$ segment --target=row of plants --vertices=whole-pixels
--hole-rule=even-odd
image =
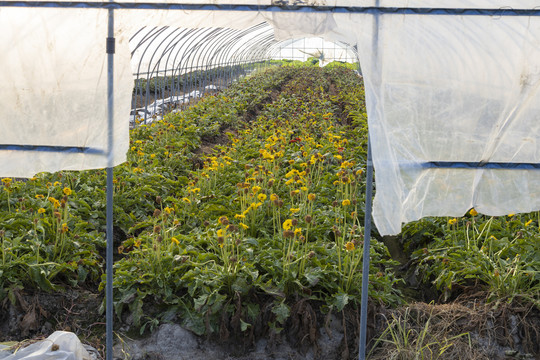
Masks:
[[[511,214],[500,217],[489,217],[478,214],[475,209],[471,209],[466,216],[459,218],[431,218],[407,225],[403,231],[404,242],[417,266],[415,270],[424,282],[432,283],[441,294],[444,301],[454,298],[468,288],[485,290],[487,301],[512,303],[515,299],[519,302],[533,304],[540,308],[540,266],[539,213],[521,214]]]
[[[359,79],[354,73],[343,68],[324,70],[305,67],[288,67],[275,70],[239,83],[218,96],[206,98],[200,103],[184,112],[170,115],[161,122],[139,128],[132,133],[134,144],[132,156],[153,156],[161,133],[166,129],[167,137],[182,138],[176,129],[187,129],[192,122],[215,136],[211,126],[200,126],[213,118],[230,139],[228,144],[214,147],[214,152],[203,158],[202,168],[189,173],[184,191],[171,197],[160,193],[151,217],[128,230],[131,236],[122,246],[125,257],[116,263],[117,314],[128,308],[136,325],[155,324],[154,314],[145,314],[145,302],[160,304],[162,309],[181,314],[185,326],[200,334],[222,330],[224,319],[236,319],[241,331],[246,331],[256,324],[263,308],[270,312],[268,325],[277,332],[284,326],[291,312],[291,306],[300,298],[325,303],[325,311],[340,311],[349,303],[359,302],[360,271],[364,193],[363,169],[366,139],[364,117],[343,121],[343,110],[355,108],[362,101],[363,93]],[[397,281],[392,272],[392,261],[383,245],[375,241],[373,249],[372,297],[387,303],[398,303],[401,297],[394,286]],[[163,316],[169,316],[168,311],[157,311]]]
[[[175,314],[195,333],[250,332],[267,326],[277,332],[284,327],[299,301],[307,300],[319,304],[322,312],[341,311],[346,306],[358,306],[365,192],[364,172],[367,138],[367,128],[362,81],[352,70],[337,65],[326,68],[311,66],[284,66],[244,79],[219,94],[206,97],[183,112],[168,115],[161,121],[132,129],[128,161],[114,169],[114,213],[117,260],[115,264],[115,306],[118,317],[129,311],[136,327],[142,331]],[[14,304],[22,290],[60,291],[72,287],[103,288],[103,269],[105,241],[105,173],[101,170],[39,174],[30,180],[2,179],[3,190],[0,195],[0,256],[0,302],[7,298]],[[463,218],[429,218],[406,226],[401,237],[407,253],[411,254],[413,269],[421,280],[436,287],[445,300],[455,298],[465,287],[473,285],[488,292],[488,300],[540,302],[539,214],[535,213],[492,218],[480,215],[473,209]],[[370,298],[391,306],[404,301],[398,288],[402,281],[393,271],[395,264],[383,243],[374,239],[371,253]]]
[[[255,67],[264,65],[266,62],[258,62],[254,63],[222,66],[203,70],[195,70],[181,74],[164,76],[153,76],[149,78],[138,78],[135,80],[133,92],[138,93],[148,92],[153,94],[164,91],[175,90],[182,88],[193,88],[199,86],[212,84],[212,82],[222,78],[230,78],[237,74],[245,75],[247,69],[251,69]],[[169,70],[164,73],[172,73],[177,72],[173,70]]]

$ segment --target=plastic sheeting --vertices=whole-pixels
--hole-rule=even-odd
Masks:
[[[85,148],[78,151],[64,152],[56,151],[52,148],[40,148],[26,151],[1,149],[0,154],[0,172],[1,176],[30,177],[39,171],[76,170],[103,167],[107,167],[107,73],[105,49],[105,39],[107,35],[107,11],[90,9],[38,9],[0,8],[0,31],[3,35],[0,41],[0,77],[2,81],[0,88],[0,107],[1,111],[0,132],[2,145],[14,145]],[[129,116],[131,89],[118,87],[114,97],[116,122],[114,129],[115,140],[112,152],[115,165],[123,161],[128,147],[128,123],[125,119]],[[120,52],[116,55],[115,82],[130,83],[132,77],[129,65],[129,54]]]
[[[32,344],[25,348],[19,350],[12,354],[0,350],[0,359],[5,360],[91,360],[91,356],[86,350],[78,338],[74,333],[62,331],[56,331],[46,339]],[[8,356],[4,357],[3,354]]]
[[[540,170],[495,168],[514,163],[540,163],[540,115],[540,17],[425,15],[383,15],[361,21],[361,35],[358,40],[360,57],[366,86],[366,97],[377,188],[374,204],[374,221],[381,235],[400,233],[402,224],[428,216],[460,216],[473,206],[478,212],[489,215],[502,215],[514,212],[528,212],[540,209]],[[501,163],[493,168],[468,168],[457,162],[478,163]],[[446,162],[447,168],[436,168],[431,162]]]
[[[128,38],[143,26],[208,27],[227,27],[243,29],[266,21],[273,26],[277,40],[303,36],[318,36],[357,45],[366,85],[366,99],[377,184],[373,219],[381,234],[397,234],[404,223],[426,216],[459,216],[473,206],[481,213],[495,215],[540,209],[540,173],[535,170],[437,168],[429,167],[432,161],[465,162],[535,163],[539,160],[537,142],[539,138],[540,16],[445,15],[443,11],[419,15],[413,11],[349,13],[343,8],[340,12],[161,10],[114,10],[117,45],[115,60],[115,136],[114,165],[124,161],[127,148],[129,103],[133,83],[130,72]],[[0,27],[3,34],[0,46],[3,55],[0,63],[2,121],[0,127],[6,144],[61,145],[106,149],[106,99],[105,64],[106,10],[1,8]],[[93,154],[45,153],[0,151],[0,176],[30,176],[42,170],[77,169],[107,166],[105,156]],[[392,0],[348,1],[332,0],[321,5],[444,8],[531,9],[538,5],[532,0],[491,0],[463,1]],[[215,0],[213,4],[236,3]]]

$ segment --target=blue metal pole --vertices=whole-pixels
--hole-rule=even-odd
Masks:
[[[107,176],[106,200],[107,204],[106,209],[106,226],[107,240],[106,263],[106,360],[113,360],[113,148],[114,142],[113,138],[114,120],[114,54],[115,50],[114,27],[114,16],[113,9],[108,9],[108,35],[106,44],[107,60],[108,88],[107,87],[108,110],[108,163],[106,172]]]
[[[367,322],[368,291],[369,281],[370,251],[371,218],[372,212],[373,168],[370,140],[368,134],[368,148],[366,174],[366,192],[365,215],[364,243],[363,248],[363,256],[362,260],[363,264],[361,302],[360,327],[359,354],[359,360],[366,360],[366,344]]]
[[[369,134],[369,124],[368,127],[368,144],[367,155],[366,178],[366,192],[365,215],[364,241],[363,254],[363,269],[362,278],[361,301],[360,328],[359,351],[359,360],[366,360],[367,323],[368,291],[369,283],[370,253],[370,243],[371,229],[372,211],[373,189],[373,166],[372,157],[371,138]],[[374,14],[372,44],[372,67],[376,67],[375,76],[379,78],[379,85],[380,80],[379,47],[379,14]],[[376,0],[376,6],[379,6],[380,0]],[[359,71],[361,74],[361,67]]]

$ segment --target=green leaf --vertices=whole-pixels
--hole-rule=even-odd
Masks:
[[[349,300],[349,295],[345,293],[340,293],[336,295],[333,302],[338,312],[343,310],[346,305],[348,304]]]
[[[29,269],[29,273],[31,278],[33,282],[37,284],[42,290],[47,291],[53,291],[56,289],[54,285],[50,282],[44,270],[41,268],[37,266],[30,266]]]
[[[251,328],[251,324],[244,322],[241,318],[240,320],[241,330],[242,332],[246,331],[250,326]]]
[[[272,314],[273,312],[276,316],[276,321],[282,324],[284,324],[290,315],[290,308],[283,302],[282,302],[278,304],[280,305],[274,306],[272,309]]]
[[[316,268],[312,269],[308,269],[304,275],[310,286],[314,286],[319,282],[320,278],[323,273],[321,269],[319,268]]]

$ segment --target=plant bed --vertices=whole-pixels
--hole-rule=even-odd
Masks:
[[[175,324],[196,335],[196,347],[213,346],[235,356],[248,356],[258,349],[286,344],[300,356],[324,356],[318,349],[330,333],[329,318],[341,329],[337,349],[324,353],[327,358],[356,358],[357,348],[365,192],[364,170],[366,159],[367,127],[361,78],[346,68],[285,67],[252,76],[215,95],[207,96],[183,112],[167,114],[162,121],[133,128],[127,162],[114,169],[115,272],[114,277],[116,328],[120,337],[147,337],[164,324]],[[380,236],[373,232],[370,277],[370,347],[379,339],[373,357],[392,353],[387,336],[406,324],[399,319],[411,318],[415,334],[441,334],[436,347],[417,345],[440,353],[442,348],[460,349],[466,337],[472,354],[485,354],[481,339],[487,339],[507,350],[537,355],[535,328],[538,315],[538,263],[534,239],[539,234],[535,214],[496,218],[483,217],[472,212],[462,219],[427,219],[407,226],[397,241],[406,258],[393,259]],[[4,179],[0,215],[3,224],[0,299],[1,341],[44,335],[48,329],[70,329],[102,349],[105,228],[105,178],[103,170],[41,174],[27,181]],[[493,324],[519,320],[512,328],[525,335],[514,342],[478,326],[476,341],[471,328],[455,319],[453,329],[425,330],[427,320],[451,316],[466,318],[470,323],[487,316],[493,310]],[[473,280],[481,294],[474,297],[481,308],[459,299]],[[427,287],[440,304],[403,304],[423,297]],[[500,279],[515,280],[510,287]]]

